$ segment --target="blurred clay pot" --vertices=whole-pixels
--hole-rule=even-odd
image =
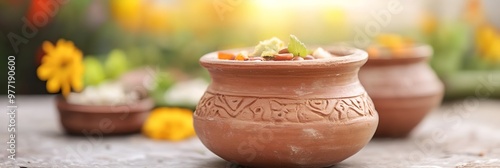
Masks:
[[[200,64],[209,71],[212,81],[198,105],[194,115],[194,126],[197,134],[204,145],[213,152],[227,161],[243,165],[255,167],[325,167],[333,165],[353,155],[366,145],[372,137],[378,124],[378,116],[370,99],[358,79],[358,70],[367,60],[366,52],[356,49],[343,50],[337,49],[328,49],[333,53],[341,56],[323,59],[296,61],[266,61],[256,62],[252,61],[218,60],[216,51],[205,55],[200,59]]]
[[[142,99],[129,105],[105,106],[77,105],[68,103],[61,95],[56,98],[56,105],[59,112],[61,123],[66,133],[78,135],[104,135],[127,134],[140,132],[142,126],[148,115],[148,112],[153,108],[154,104],[151,99]]]
[[[385,58],[369,58],[367,63],[361,69],[359,74],[361,82],[372,99],[379,114],[380,121],[374,137],[405,137],[412,131],[431,110],[439,105],[442,99],[444,92],[444,88],[437,76],[427,63],[428,58],[432,55],[433,52],[431,47],[427,45],[421,45],[404,49],[405,55],[397,57]]]

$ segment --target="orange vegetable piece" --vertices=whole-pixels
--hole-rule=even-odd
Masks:
[[[238,54],[235,59],[241,61],[247,60],[248,58],[248,52],[246,51],[242,51],[239,53]]]
[[[393,57],[398,58],[404,57],[407,56],[406,49],[402,47],[396,47],[398,48],[393,48],[391,49]]]
[[[218,59],[227,60],[233,60],[235,59],[235,55],[231,53],[225,52],[218,52]]]
[[[372,58],[376,58],[380,57],[379,48],[376,46],[372,46],[374,45],[370,46],[366,49],[369,57]]]

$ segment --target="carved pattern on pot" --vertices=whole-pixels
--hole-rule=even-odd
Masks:
[[[208,92],[207,91],[201,99],[197,108],[196,107],[195,115],[208,119],[223,118],[233,118],[241,120],[252,121],[277,122],[287,122],[300,123],[322,121],[329,121],[333,122],[350,120],[361,117],[373,117],[373,113],[375,112],[373,103],[367,94],[363,94],[358,96],[341,98],[298,99],[239,96],[216,94]]]

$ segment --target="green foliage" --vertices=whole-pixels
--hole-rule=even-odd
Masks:
[[[166,72],[161,72],[163,73],[158,73],[155,77],[154,86],[151,90],[149,94],[154,100],[156,105],[163,106],[167,105],[165,101],[165,94],[166,92],[175,82],[174,78],[168,73]]]
[[[431,61],[431,65],[440,77],[443,78],[457,72],[463,68],[464,60],[464,54],[468,51],[470,44],[469,37],[470,39],[470,26],[462,23],[446,23],[438,27],[438,28],[429,38],[429,42],[432,46],[434,50],[434,55]]]
[[[84,76],[84,81],[85,85],[97,85],[105,80],[106,78],[103,67],[101,63],[98,59],[93,56],[86,56],[83,62],[84,64],[85,69]]]
[[[155,89],[164,90],[168,90],[175,82],[170,74],[166,72],[162,72],[164,73],[161,73],[156,76],[155,85]]]
[[[128,70],[128,63],[126,55],[123,51],[116,49],[110,52],[107,59],[105,63],[105,70],[106,74],[109,78],[114,79],[118,78],[118,77]]]

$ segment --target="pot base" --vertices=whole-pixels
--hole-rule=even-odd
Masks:
[[[342,161],[356,153],[368,143],[372,136],[378,123],[378,118],[376,115],[372,117],[364,117],[342,123],[323,122],[307,123],[265,123],[231,120],[209,120],[194,116],[195,130],[205,146],[220,157],[230,162],[253,167],[326,167],[331,166]]]

